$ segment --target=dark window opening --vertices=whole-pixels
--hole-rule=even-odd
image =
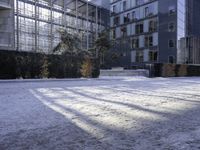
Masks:
[[[158,52],[154,51],[150,51],[149,54],[149,61],[154,62],[156,62],[158,58]]]
[[[132,38],[132,46],[130,46],[134,49],[135,48],[139,48],[139,39],[138,38],[134,38],[133,40]]]
[[[143,52],[141,51],[136,51],[136,62],[143,62],[144,56],[143,57]]]
[[[168,28],[169,32],[174,32],[175,30],[175,24],[173,23],[169,23]]]
[[[176,44],[175,40],[169,40],[168,46],[170,47],[168,48],[174,48]]]
[[[175,56],[169,56],[168,61],[169,63],[173,64],[175,62],[174,57]]]
[[[153,32],[157,31],[157,21],[153,20],[152,20],[150,21],[149,22],[149,32]]]
[[[136,27],[136,34],[144,33],[143,32],[143,27],[144,29],[143,24],[142,22],[141,24],[137,24]]]

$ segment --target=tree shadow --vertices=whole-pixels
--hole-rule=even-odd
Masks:
[[[94,96],[86,91],[80,91],[73,87],[79,87],[78,85],[66,88],[66,84],[51,85],[49,89],[52,87],[57,87],[74,94],[78,97],[73,97],[73,95],[68,95],[59,91],[54,89],[54,92],[62,96],[51,97],[38,91],[38,88],[46,88],[48,84],[36,86],[29,92],[27,88],[23,91],[30,96],[24,98],[27,101],[19,101],[19,97],[11,97],[17,101],[16,105],[22,106],[24,113],[21,118],[11,121],[11,123],[15,123],[17,128],[13,132],[8,132],[4,135],[0,133],[0,149],[5,150],[3,149],[9,150],[14,149],[18,150],[25,149],[49,150],[53,149],[58,150],[124,150],[128,149],[133,150],[154,150],[167,149],[171,150],[188,149],[196,150],[200,148],[200,106],[198,100],[193,100],[194,106],[179,110],[179,113],[173,114],[175,113],[164,112],[117,100],[112,100]],[[116,115],[113,108],[113,114],[104,114],[110,116],[106,125],[105,120],[101,120],[101,117],[88,114],[82,112],[81,107],[74,107],[74,105],[64,105],[58,100],[66,97],[79,103],[84,103],[93,107],[103,107],[98,104],[101,103],[117,106],[118,109]],[[129,120],[123,120],[125,113],[118,113],[123,109],[137,110],[146,113],[166,118],[165,120],[153,118],[136,118],[136,124],[134,116],[127,116]],[[140,91],[140,93],[113,89],[108,86],[103,86],[104,90],[112,89],[115,92],[126,92],[130,94],[137,94],[143,96],[156,96],[153,94],[145,93],[145,91]],[[119,116],[119,122],[114,122],[116,126],[111,125],[108,123],[113,121],[114,115]],[[6,127],[5,124],[5,120],[1,120],[0,125],[0,131],[2,131],[1,126],[8,129],[10,128],[10,124]],[[172,99],[179,100],[177,97],[169,96]],[[90,86],[91,91],[93,87],[89,83],[86,87]],[[161,98],[167,98],[168,96],[158,96]],[[12,112],[18,116],[17,110]],[[118,86],[123,83],[117,83],[114,85]],[[102,113],[98,114],[101,116],[104,113],[102,109]],[[24,118],[24,121],[19,120]],[[98,87],[102,87],[99,84]],[[4,115],[0,115],[1,118]],[[9,117],[4,119],[10,119]],[[123,125],[120,126],[121,122]]]
[[[165,117],[169,114],[167,113],[165,113],[158,111],[145,108],[138,105],[133,104],[124,102],[117,101],[107,100],[109,99],[98,98],[85,93],[76,91],[71,89],[67,89],[67,90],[79,95],[84,97],[92,99],[94,101],[101,101],[115,105],[125,106],[126,107],[137,110],[146,112],[155,114],[160,115],[164,117]]]
[[[57,112],[43,104],[40,100],[27,90],[23,91],[28,94],[32,97],[29,101],[27,96],[28,102],[19,101],[18,105],[24,109],[24,115],[14,110],[13,113],[18,117],[13,121],[13,116],[9,116],[8,113],[6,118],[2,118],[1,114],[3,115],[0,111],[0,118],[2,119],[0,123],[0,150],[23,150],[27,149],[32,150],[74,150],[91,149],[95,149],[99,150],[109,148],[110,146],[103,143],[93,135],[87,132],[83,129],[75,124],[69,119],[61,113]],[[67,109],[70,111],[78,115],[82,115],[81,114],[72,110],[73,109]],[[85,117],[84,119],[88,122],[91,121]],[[25,105],[21,103],[26,103],[26,107]],[[6,109],[12,109],[11,107]],[[9,124],[6,126],[4,125]]]
[[[136,92],[132,89],[133,90],[123,90],[119,88],[118,89],[114,89],[109,87],[104,87],[104,89],[116,91],[114,92],[120,92],[130,94],[134,96],[135,95],[143,96],[147,96],[147,97],[149,96],[157,98],[163,98],[171,100],[175,100],[188,102],[195,103],[200,103],[200,101],[188,99],[186,98],[182,98],[178,97],[174,96],[163,96],[154,94],[150,94],[143,90],[138,91],[140,92]],[[182,93],[176,92],[176,94],[182,94],[182,97],[194,96],[199,97],[200,97],[200,95],[194,94]],[[158,92],[155,90],[150,91],[153,93],[154,93]],[[172,93],[165,91],[165,93],[172,94]]]
[[[162,115],[167,116],[167,120],[163,121],[164,120],[149,120],[142,118],[138,118],[137,122],[139,122],[143,126],[138,130],[125,130],[122,128],[117,128],[108,126],[99,121],[101,120],[96,121],[90,117],[92,116],[81,113],[81,110],[77,110],[73,108],[69,108],[57,103],[53,100],[51,100],[40,93],[37,93],[53,105],[62,109],[68,113],[72,113],[79,119],[90,127],[100,131],[104,136],[98,139],[103,145],[107,145],[106,149],[139,149],[143,150],[148,149],[185,149],[192,149],[190,148],[198,149],[200,146],[199,142],[200,140],[198,136],[195,137],[195,132],[200,130],[200,118],[199,116],[200,112],[200,108],[198,104],[196,107],[186,110],[179,111],[179,114],[168,113],[158,112],[160,111],[151,110],[127,103],[121,102],[117,102],[105,99],[99,98],[94,97],[86,93],[85,91],[81,92],[74,89],[65,88],[65,90],[69,91],[84,98],[89,99],[92,101],[100,101],[108,103],[112,105],[119,105],[132,108],[133,109],[137,109],[146,112],[156,114],[162,116]],[[181,139],[181,137],[186,135],[192,135],[189,140],[187,139]]]

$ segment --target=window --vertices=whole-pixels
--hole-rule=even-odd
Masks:
[[[148,41],[149,43],[149,47],[153,46],[153,36],[149,36]]]
[[[126,1],[123,1],[123,11],[126,10]]]
[[[143,23],[139,23],[141,24],[137,24],[136,27],[136,34],[144,33],[143,32],[143,27],[144,29],[143,25],[144,27]]]
[[[169,9],[169,15],[172,15],[176,13],[176,9],[175,6],[170,6]]]
[[[172,22],[168,24],[168,28],[169,32],[174,32],[175,30],[175,23]]]
[[[132,46],[130,46],[134,49],[135,48],[139,48],[139,39],[137,38],[133,38],[132,41]]]
[[[143,0],[136,0],[136,5],[141,5],[145,2]]]
[[[169,40],[168,44],[169,48],[174,48],[175,46],[175,40]]]
[[[112,38],[115,39],[116,37],[116,30],[114,28],[112,31]]]
[[[130,19],[130,13],[127,13],[127,20],[129,23]]]
[[[124,23],[126,23],[130,22],[130,13],[127,13],[124,17]]]
[[[132,20],[135,21],[139,19],[140,17],[139,11],[133,11],[132,14]]]
[[[174,56],[169,56],[168,58],[168,62],[173,64],[175,61]]]
[[[123,37],[127,36],[127,27],[125,26],[126,27],[121,27],[121,34]]]
[[[143,62],[144,56],[143,57],[143,52],[141,51],[136,51],[136,62]]]
[[[136,14],[134,10],[132,13],[132,20],[136,20]]]
[[[145,39],[145,47],[149,47],[153,46],[153,36],[151,34],[150,36],[146,36]]]
[[[149,32],[152,32],[157,31],[157,21],[155,20],[150,20],[149,23]]]
[[[119,16],[118,16],[114,18],[114,25],[119,25],[120,20]]]
[[[117,12],[116,7],[116,5],[114,5],[113,8],[113,13],[116,13]]]
[[[149,61],[154,62],[156,62],[158,58],[158,52],[156,51],[149,51]]]
[[[145,12],[145,16],[146,18],[149,14],[149,7],[145,7],[145,11],[144,14]]]

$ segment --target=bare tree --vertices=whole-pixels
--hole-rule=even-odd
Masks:
[[[96,41],[95,42],[96,58],[99,58],[101,62],[101,64],[104,64],[104,56],[107,51],[112,47],[112,46],[111,42],[112,43],[109,39],[109,31],[107,30],[105,30],[100,33],[99,34],[99,35]]]
[[[79,33],[77,32],[73,33],[73,34],[69,32],[65,29],[59,29],[58,31],[60,34],[60,41],[57,46],[53,49],[53,53],[66,55],[75,56],[80,55],[85,53],[87,54],[86,50],[82,49],[81,48],[81,40],[80,36],[81,37]]]

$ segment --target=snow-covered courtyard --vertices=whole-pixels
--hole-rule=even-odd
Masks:
[[[51,81],[31,81],[26,82],[16,81],[0,81],[0,150],[130,150],[193,150],[200,149],[200,78],[158,78],[152,79],[141,77],[123,77],[119,78],[82,79]]]

